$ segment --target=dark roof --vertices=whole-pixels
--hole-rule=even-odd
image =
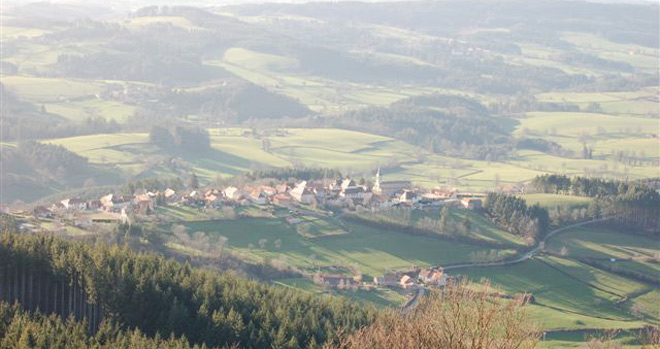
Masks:
[[[349,194],[360,193],[365,191],[363,187],[349,187],[344,190],[345,195],[346,194]]]

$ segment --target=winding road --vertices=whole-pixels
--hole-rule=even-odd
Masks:
[[[549,232],[537,245],[537,246],[522,256],[513,260],[500,262],[484,263],[472,263],[462,264],[444,267],[444,271],[477,267],[485,267],[504,266],[519,263],[530,259],[542,250],[547,240],[558,233],[577,227],[610,219],[615,216],[609,216],[611,217],[602,218],[578,223],[562,227]],[[425,288],[420,288],[417,293],[400,308],[400,313],[405,313],[415,307],[419,301],[419,298],[423,296],[425,292]]]
[[[477,267],[485,267],[504,266],[519,263],[530,259],[542,250],[547,240],[558,233],[577,227],[607,220],[612,218],[615,216],[608,216],[610,217],[596,219],[565,226],[554,230],[550,232],[538,243],[536,247],[531,250],[520,257],[512,260],[498,262],[484,263],[470,263],[447,266],[442,269],[446,270],[444,271]]]

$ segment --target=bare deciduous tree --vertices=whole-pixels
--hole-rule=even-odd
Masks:
[[[486,283],[478,291],[462,282],[448,286],[441,292],[434,292],[422,299],[419,305],[412,311],[403,315],[395,311],[386,313],[372,324],[338,340],[338,344],[329,345],[325,349],[380,348],[435,348],[458,349],[523,349],[536,347],[540,334],[535,326],[528,321],[525,311],[529,296],[522,295],[510,300],[495,298],[491,296],[490,284]]]

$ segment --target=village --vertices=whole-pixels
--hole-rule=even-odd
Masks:
[[[230,185],[223,188],[192,188],[180,190],[169,189],[150,191],[141,188],[131,195],[109,193],[95,200],[86,200],[76,197],[64,199],[51,205],[40,205],[32,208],[31,213],[38,218],[53,218],[64,213],[97,213],[88,220],[93,223],[111,223],[116,222],[129,223],[130,216],[150,215],[157,206],[184,206],[207,210],[219,209],[224,206],[249,206],[310,207],[322,207],[334,210],[348,209],[353,211],[357,208],[375,210],[395,207],[399,208],[416,209],[445,206],[479,210],[487,193],[463,192],[453,189],[439,188],[428,190],[413,187],[412,182],[405,180],[382,181],[378,170],[373,185],[361,184],[352,178],[318,181],[299,181],[291,183],[286,181],[262,180],[260,184],[247,183],[241,186]],[[295,217],[288,220],[295,223]]]
[[[48,206],[42,205],[34,207],[30,213],[36,219],[58,220],[65,216],[79,228],[90,230],[122,224],[132,224],[148,217],[160,207],[183,207],[206,212],[210,212],[230,207],[285,208],[288,213],[283,218],[290,225],[300,224],[301,220],[298,216],[302,214],[322,214],[318,212],[333,212],[339,215],[345,211],[366,210],[376,211],[393,208],[408,209],[430,209],[446,206],[474,210],[480,210],[486,193],[461,192],[453,189],[439,188],[428,190],[414,187],[411,181],[403,180],[382,180],[379,169],[371,186],[363,180],[348,178],[325,180],[315,180],[283,181],[268,179],[243,184],[218,187],[154,190],[138,189],[131,195],[121,195],[109,193],[93,200],[86,200],[76,197],[63,199]],[[427,287],[443,287],[450,280],[440,266],[396,271],[366,281],[342,271],[335,273],[309,273],[307,277],[324,288],[345,290],[381,287],[412,291]]]

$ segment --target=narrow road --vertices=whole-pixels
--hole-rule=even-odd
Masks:
[[[556,229],[550,232],[538,243],[536,247],[518,258],[511,260],[499,262],[483,263],[469,263],[443,267],[444,271],[477,267],[489,267],[510,265],[522,262],[528,260],[541,251],[544,246],[546,241],[557,233],[577,227],[587,225],[589,224],[607,220],[615,216],[612,216],[604,218],[596,219],[570,225]]]
[[[416,306],[419,302],[419,298],[425,295],[426,289],[423,287],[418,288],[418,292],[414,294],[412,298],[405,303],[400,309],[400,312],[404,314]]]

